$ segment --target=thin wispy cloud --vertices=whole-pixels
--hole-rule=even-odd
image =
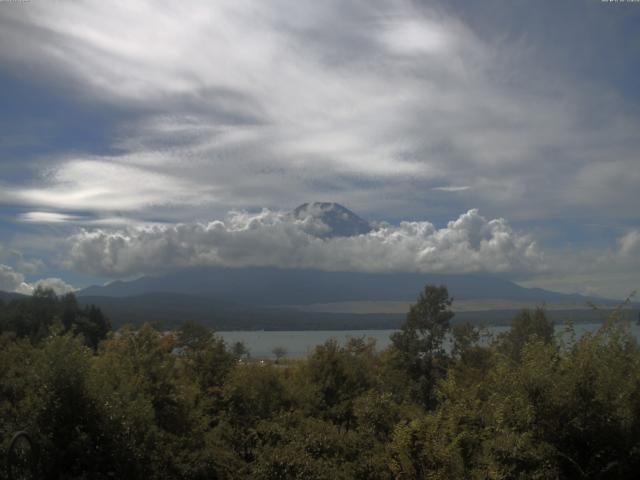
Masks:
[[[451,181],[474,188],[474,207],[532,217],[560,201],[568,211],[579,211],[587,199],[593,208],[619,206],[618,215],[628,215],[626,189],[611,188],[635,163],[637,120],[618,114],[602,125],[581,125],[581,94],[568,78],[553,81],[565,90],[561,102],[549,92],[514,89],[506,73],[519,68],[517,61],[503,62],[519,53],[506,44],[495,50],[456,18],[434,7],[421,7],[405,2],[357,2],[344,9],[330,2],[321,4],[282,2],[277,6],[256,2],[192,2],[178,7],[174,2],[144,2],[100,4],[94,2],[44,3],[5,12],[2,56],[58,78],[67,78],[94,101],[126,106],[139,112],[117,130],[111,144],[127,152],[120,157],[62,156],[47,164],[48,174],[34,186],[21,187],[12,198],[36,206],[105,210],[140,209],[199,202],[224,203],[227,207],[296,204],[338,181],[357,188],[360,179],[393,184],[399,192],[408,177],[425,186]],[[615,164],[601,156],[592,136],[613,135]],[[364,195],[372,211],[380,205],[373,187]],[[496,197],[495,184],[518,185]],[[282,182],[291,188],[283,199]],[[531,192],[534,183],[544,194]]]
[[[609,76],[587,75],[573,51],[621,45],[619,51],[631,48],[621,30],[601,28],[599,41],[577,28],[593,28],[595,14],[615,25],[627,21],[618,13],[578,2],[570,14],[585,20],[567,25],[555,18],[552,3],[528,13],[523,5],[502,5],[500,23],[455,2],[368,1],[329,2],[281,1],[185,2],[139,0],[128,2],[34,2],[0,5],[0,56],[10,89],[21,92],[20,121],[7,113],[0,121],[6,132],[2,153],[0,203],[13,223],[56,230],[59,240],[76,234],[74,226],[101,226],[108,236],[123,225],[204,224],[232,209],[286,209],[317,198],[338,201],[373,219],[429,221],[442,226],[462,213],[476,208],[489,218],[505,218],[532,233],[541,224],[603,221],[618,228],[636,228],[640,115],[632,92],[623,86],[631,77],[623,63],[598,55],[597,60],[611,70]],[[535,13],[563,38],[555,44],[535,30],[522,30],[522,19]],[[615,250],[619,235],[611,232],[603,249]],[[13,227],[8,227],[3,237],[10,241]],[[558,244],[546,246],[552,255]]]
[[[19,220],[24,222],[35,223],[60,223],[75,222],[81,219],[79,217],[56,212],[51,212],[33,211],[31,212],[27,212],[19,215]]]
[[[440,187],[435,187],[432,189],[445,192],[460,192],[468,190],[472,187],[468,186],[438,186]]]

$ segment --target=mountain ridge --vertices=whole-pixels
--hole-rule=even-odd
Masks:
[[[250,267],[238,268],[216,267],[195,267],[157,276],[146,276],[130,281],[117,281],[104,286],[91,286],[77,292],[77,296],[102,296],[123,297],[156,292],[169,292],[217,298],[235,303],[253,305],[300,305],[344,301],[385,300],[414,300],[426,283],[447,285],[453,298],[468,299],[495,298],[540,302],[563,301],[575,303],[586,302],[592,298],[576,294],[567,294],[536,288],[527,288],[497,276],[478,274],[366,273],[362,272],[336,272],[308,269],[284,269],[273,267]],[[613,302],[605,299],[596,299],[598,301]]]

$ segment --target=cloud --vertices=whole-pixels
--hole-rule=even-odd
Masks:
[[[33,169],[40,175],[2,189],[0,201],[30,206],[37,211],[90,211],[102,217],[124,210],[142,218],[181,218],[187,221],[210,217],[211,208],[220,213],[230,208],[293,205],[326,194],[365,213],[385,214],[398,218],[420,205],[437,203],[450,216],[476,205],[492,216],[526,219],[596,213],[636,218],[633,203],[637,182],[627,174],[636,170],[639,119],[620,106],[625,103],[604,88],[594,96],[585,79],[531,61],[531,51],[518,41],[489,41],[449,9],[406,1],[302,2],[297,0],[216,2],[195,1],[179,6],[174,2],[142,0],[134,2],[31,2],[28,8],[4,9],[0,24],[0,57],[11,71],[29,71],[53,84],[72,85],[73,93],[104,110],[118,110],[108,146],[118,154],[80,154],[69,144],[70,152],[38,158]],[[442,205],[442,191],[460,193]],[[381,183],[389,195],[379,195]]]
[[[203,223],[133,227],[117,231],[97,230],[83,230],[72,236],[66,266],[77,271],[100,276],[115,277],[155,272],[194,266],[275,266],[285,268],[314,268],[326,270],[351,270],[373,272],[407,271],[428,272],[511,272],[537,270],[543,267],[543,258],[532,239],[513,230],[504,219],[487,220],[475,210],[471,210],[439,229],[429,222],[403,222],[398,225],[381,224],[368,234],[348,237],[320,238],[313,234],[323,230],[309,216],[298,220],[288,213],[266,210],[255,214],[242,211],[231,212],[226,219]]]
[[[0,262],[9,262],[17,266],[19,271],[29,274],[36,274],[45,268],[45,263],[39,258],[28,258],[20,251],[14,248],[7,250],[0,244]]]
[[[61,165],[50,174],[50,188],[23,188],[6,193],[30,205],[49,205],[64,209],[81,209],[95,211],[106,210],[110,211],[119,210],[124,211],[144,208],[160,203],[167,205],[174,203],[198,204],[211,199],[206,188],[198,186],[189,181],[181,180],[134,164],[139,162],[143,163],[144,159],[125,157],[115,158],[87,159],[70,160]],[[23,215],[22,220],[38,222],[63,222],[74,220],[74,216],[53,212],[31,212]]]
[[[0,291],[19,293],[29,295],[33,293],[35,289],[39,287],[51,289],[58,295],[61,295],[75,291],[75,289],[60,278],[47,278],[38,280],[32,283],[26,282],[23,274],[16,271],[11,267],[0,263]]]
[[[635,259],[636,263],[640,263],[640,229],[635,229],[637,230],[632,230],[623,235],[619,240],[619,255],[625,259]]]
[[[469,249],[447,244],[457,229],[447,227],[427,236],[427,221],[382,228],[361,239],[337,239],[327,246],[308,236],[310,230],[283,222],[259,229],[265,237],[255,238],[226,221],[201,223],[233,209],[287,208],[318,198],[339,202],[375,219],[450,219],[477,206],[488,218],[504,217],[519,227],[542,225],[551,220],[560,237],[572,238],[571,225],[606,221],[613,232],[636,227],[640,115],[629,59],[635,53],[626,10],[556,6],[549,8],[501,3],[482,8],[454,2],[366,1],[239,0],[230,2],[151,0],[108,2],[81,0],[71,2],[35,2],[3,8],[0,17],[0,60],[7,93],[18,99],[0,120],[9,142],[2,142],[0,201],[9,218],[30,224],[1,226],[0,237],[22,245],[30,241],[29,255],[47,253],[47,262],[57,261],[59,240],[78,224],[88,229],[75,237],[68,263],[84,272],[133,273],[193,264],[197,257],[206,264],[283,263],[366,269],[421,268],[429,269],[535,271],[540,261],[511,258],[504,251],[526,252],[522,244],[485,246],[469,232]],[[638,250],[632,233],[617,247],[548,252],[544,264],[558,276],[575,271],[585,285],[603,269],[596,286],[608,291],[634,279],[629,266]],[[241,252],[254,241],[274,250],[256,258]],[[15,154],[15,147],[37,142],[36,154]],[[146,254],[140,240],[145,235],[162,261]],[[21,272],[33,276],[34,268],[5,260]],[[388,250],[394,238],[406,250],[392,255]],[[288,259],[278,241],[291,242],[292,258]],[[498,241],[500,223],[489,229]],[[523,238],[512,230],[506,239]],[[50,135],[59,127],[64,135]],[[182,225],[154,225],[159,221]]]
[[[21,272],[25,272],[27,274],[33,275],[38,273],[45,269],[46,265],[42,260],[37,258],[31,259],[26,259],[22,258],[16,263],[17,267]]]
[[[9,266],[0,263],[0,290],[2,291],[23,293],[30,287],[25,281],[24,275],[15,271]]]
[[[32,211],[19,214],[18,221],[27,223],[40,224],[77,225],[92,226],[112,226],[135,225],[156,224],[160,222],[147,222],[124,216],[105,216],[93,215],[74,215],[55,212]],[[33,270],[26,273],[35,273]],[[21,270],[26,271],[22,267]]]
[[[547,249],[544,254],[549,267],[546,271],[532,274],[522,282],[524,285],[541,287],[569,293],[577,292],[588,295],[598,295],[602,297],[623,299],[632,292],[640,290],[640,280],[637,275],[640,268],[640,230],[632,229],[618,237],[612,246],[603,248],[585,247],[578,247],[559,249]]]
[[[440,24],[434,21],[427,21],[426,19],[415,18],[411,19],[404,19],[397,21],[390,21],[384,30],[381,36],[382,43],[392,52],[402,55],[419,55],[423,54],[442,55],[449,53],[456,40],[451,31],[449,31]]]
[[[21,221],[31,223],[64,223],[77,221],[80,217],[56,212],[31,211],[20,214],[19,219]]]
[[[468,190],[472,187],[468,186],[440,186],[438,187],[434,187],[433,190],[436,190],[446,192],[460,192]]]
[[[59,278],[53,277],[41,279],[32,284],[32,290],[39,288],[50,289],[54,291],[57,295],[63,295],[67,293],[73,293],[76,289],[72,286],[68,284],[63,280]]]

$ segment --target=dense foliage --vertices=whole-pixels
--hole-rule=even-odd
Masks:
[[[100,309],[92,305],[80,307],[74,294],[70,293],[59,297],[51,290],[38,287],[30,297],[20,296],[5,302],[0,299],[0,334],[5,332],[20,338],[28,338],[34,345],[45,339],[53,332],[62,333],[71,332],[82,336],[86,344],[96,350],[100,341],[104,339],[111,328],[109,320],[105,317]]]
[[[555,337],[543,310],[525,311],[515,318],[510,332],[489,340],[469,324],[449,328],[451,300],[445,287],[427,286],[388,349],[378,353],[373,343],[363,338],[351,339],[345,346],[328,340],[305,359],[271,362],[251,361],[241,345],[228,346],[205,327],[186,323],[178,332],[160,332],[148,324],[139,328],[125,327],[101,340],[93,332],[108,325],[95,311],[75,308],[72,297],[58,298],[42,291],[32,299],[0,307],[0,459],[4,459],[11,432],[27,428],[38,446],[40,478],[61,479],[141,478],[147,479],[387,479],[636,478],[640,467],[640,350],[618,310],[595,332],[576,339],[569,325],[563,337]]]

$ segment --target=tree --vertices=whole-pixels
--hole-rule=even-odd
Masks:
[[[276,358],[276,363],[279,363],[280,359],[286,356],[288,352],[287,352],[286,348],[285,348],[281,346],[277,346],[273,348],[272,352],[273,354]]]
[[[396,366],[407,372],[413,384],[413,395],[415,399],[428,406],[433,404],[432,392],[436,379],[444,374],[444,370],[446,363],[444,344],[445,337],[450,328],[450,321],[454,314],[450,309],[453,299],[449,297],[447,286],[426,285],[415,304],[411,306],[400,332],[393,334],[391,338],[393,347],[396,353],[395,360]]]
[[[86,344],[96,350],[100,341],[104,340],[111,329],[110,322],[98,307],[91,305],[80,308],[75,295],[71,293],[58,297],[53,290],[37,287],[32,296],[13,299],[6,305],[0,307],[0,331],[11,331],[18,337],[28,337],[34,345],[47,338],[54,330],[82,335]]]
[[[355,422],[355,415],[353,409],[355,399],[372,387],[374,382],[369,355],[370,350],[365,343],[355,339],[350,340],[345,347],[341,347],[334,338],[327,340],[324,344],[316,346],[313,353],[308,359],[303,373],[305,382],[310,383],[315,390],[315,399],[319,400],[318,411],[324,418],[349,429]]]
[[[512,321],[510,330],[499,337],[499,350],[510,357],[515,360],[519,360],[523,346],[536,338],[546,344],[553,342],[554,329],[554,325],[552,321],[548,319],[544,310],[542,307],[537,307],[532,313],[529,309],[522,310]]]
[[[231,347],[231,351],[236,358],[240,360],[244,357],[248,357],[250,356],[250,352],[249,350],[244,343],[240,341],[236,341]]]
[[[176,346],[181,352],[181,357],[204,391],[216,390],[221,386],[226,376],[235,363],[237,359],[234,353],[228,351],[222,338],[214,334],[211,329],[193,322],[185,322],[178,331]]]
[[[111,329],[110,323],[99,308],[93,305],[89,305],[81,311],[77,312],[73,328],[76,333],[83,335],[86,344],[95,350],[101,341],[105,339],[108,333]]]
[[[88,387],[92,353],[90,349],[83,345],[80,337],[74,337],[70,332],[63,335],[53,335],[47,338],[42,347],[37,364],[38,377],[36,377],[41,394],[41,401],[35,422],[37,426],[35,440],[40,445],[42,453],[41,459],[44,478],[83,478],[91,477],[90,472],[98,471],[108,463],[109,452],[101,448],[100,417],[95,400],[91,395]]]
[[[443,340],[450,327],[449,322],[454,315],[450,308],[454,299],[449,297],[447,287],[443,285],[438,286],[430,285],[426,285],[424,291],[420,295],[416,303],[410,307],[405,323],[402,328],[403,333],[409,334],[410,336],[417,335],[421,342],[421,348],[425,353],[438,354],[443,352]]]

